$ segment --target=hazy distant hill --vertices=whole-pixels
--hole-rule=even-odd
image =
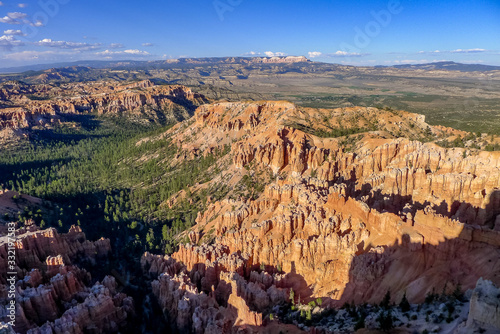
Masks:
[[[59,63],[31,65],[18,67],[0,68],[0,73],[7,74],[21,73],[27,75],[32,71],[42,71],[55,68],[57,69],[69,67],[89,67],[97,69],[135,69],[139,70],[166,69],[188,66],[213,65],[266,65],[287,64],[292,65],[298,63],[313,68],[320,68],[325,69],[344,65],[316,62],[311,61],[304,57],[208,57],[206,58],[187,58],[151,61],[135,61],[131,60],[115,61],[105,61],[93,60]],[[390,66],[394,68],[407,69],[444,70],[468,72],[477,71],[489,71],[500,70],[500,66],[477,64],[465,64],[448,61],[423,64],[410,64]],[[385,66],[374,66],[377,68],[388,68]]]
[[[444,62],[439,62],[423,64],[412,64],[398,65],[392,66],[396,68],[411,69],[439,70],[449,70],[466,72],[481,71],[489,71],[500,70],[500,66],[487,65],[479,64],[466,64],[458,63],[451,61],[442,61]]]
[[[305,57],[285,56],[283,57],[218,57],[196,58],[187,58],[151,61],[135,61],[131,60],[115,61],[107,61],[91,60],[71,62],[31,65],[18,67],[0,68],[0,73],[21,73],[31,71],[41,71],[54,68],[77,67],[90,67],[98,69],[159,69],[175,67],[192,64],[194,65],[237,64],[267,64],[286,63],[311,62]]]

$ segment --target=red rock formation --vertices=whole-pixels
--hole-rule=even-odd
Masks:
[[[95,242],[88,241],[79,227],[72,226],[68,233],[60,235],[53,229],[39,231],[33,228],[29,231],[18,231],[15,244],[16,260],[16,269],[18,280],[16,284],[16,333],[81,333],[85,332],[106,333],[118,331],[134,313],[133,299],[121,293],[117,293],[115,279],[109,276],[104,279],[102,285],[98,282],[92,287],[87,287],[91,281],[89,273],[70,264],[74,259],[94,261],[107,255],[111,249],[109,239],[102,239]],[[0,297],[3,305],[8,300],[6,276],[8,245],[8,240],[3,236],[0,245],[0,261],[3,272]],[[3,306],[0,310],[0,320],[7,320],[7,309]]]
[[[140,82],[140,83],[123,87],[119,87],[111,92],[70,98],[47,102],[35,102],[28,104],[27,108],[39,113],[48,111],[50,112],[67,113],[98,112],[99,114],[133,112],[140,113],[142,108],[157,109],[167,111],[171,111],[179,107],[177,103],[188,102],[195,105],[206,102],[205,98],[198,94],[193,93],[190,89],[182,86],[155,86],[150,82]],[[190,116],[185,111],[187,118]]]
[[[54,228],[43,230],[37,230],[18,235],[15,243],[16,253],[17,274],[24,276],[27,272],[34,268],[42,268],[46,266],[49,271],[62,265],[67,265],[71,264],[71,260],[78,256],[81,259],[87,259],[92,262],[98,257],[102,257],[107,255],[111,249],[109,239],[103,239],[93,242],[86,240],[84,235],[79,227],[72,226],[68,234],[59,235]],[[5,283],[5,276],[7,265],[8,243],[7,237],[2,237],[0,241],[0,272],[2,274],[0,283]]]
[[[191,245],[185,246],[181,245],[180,250],[171,257],[152,256],[149,252],[144,255],[141,261],[143,269],[151,273],[153,268],[164,268],[164,272],[152,284],[153,292],[162,308],[168,322],[172,324],[172,329],[197,333],[236,333],[239,328],[249,326],[261,326],[263,322],[263,314],[270,306],[288,300],[288,290],[276,287],[284,278],[277,274],[259,273],[245,267],[246,263],[238,254],[229,254],[226,248],[215,246],[206,246],[198,247]]]
[[[262,312],[265,306],[287,298],[281,296],[271,303],[248,283],[253,272],[262,266],[275,273],[279,267],[286,275],[281,279],[274,279],[273,287],[292,288],[304,301],[320,296],[332,305],[342,305],[345,301],[364,302],[379,302],[388,289],[397,300],[406,291],[410,301],[420,302],[433,288],[440,292],[447,281],[449,289],[459,284],[465,289],[472,288],[481,275],[499,285],[500,261],[496,254],[499,246],[500,234],[495,227],[500,213],[500,153],[457,149],[443,149],[434,144],[393,138],[389,134],[402,131],[417,137],[431,128],[417,115],[400,112],[390,115],[374,108],[337,109],[332,111],[302,109],[285,102],[218,103],[197,108],[194,124],[179,124],[166,134],[185,152],[195,152],[199,156],[225,145],[231,145],[231,165],[211,183],[225,182],[232,187],[240,183],[243,176],[261,170],[271,170],[275,177],[257,199],[226,199],[210,203],[205,211],[198,216],[196,225],[187,235],[192,241],[201,242],[205,234],[215,237],[215,246],[183,246],[171,257],[187,265],[183,283],[207,292],[215,286],[215,299],[223,305],[230,300],[237,306],[233,318],[244,318],[240,323],[255,324],[261,321],[252,312]],[[294,128],[293,124],[309,124],[310,128],[321,128],[324,115],[331,115],[330,125],[339,124],[348,119],[352,126],[363,127],[376,124],[376,130],[364,134],[338,138],[321,138]],[[179,154],[178,159],[190,159],[190,154]],[[232,267],[223,262],[233,255]]]
[[[8,108],[0,110],[0,129],[9,128],[15,129],[22,128],[28,128],[40,125],[59,123],[60,122],[60,118],[54,110],[31,110],[24,108]]]
[[[6,130],[29,129],[37,127],[48,127],[64,122],[64,114],[78,114],[95,112],[101,114],[125,114],[133,118],[144,118],[153,119],[161,123],[184,120],[192,117],[192,108],[208,102],[204,96],[193,92],[188,87],[176,85],[171,86],[155,85],[152,81],[146,80],[131,84],[123,84],[115,82],[104,82],[67,84],[59,87],[47,85],[2,85],[5,87],[0,89],[0,100],[4,100],[6,105],[13,107],[0,109],[0,139],[7,140],[16,133],[7,133]]]
[[[62,314],[62,316],[53,322],[48,322],[38,328],[31,329],[26,333],[31,334],[54,333],[54,334],[71,332],[72,333],[84,333],[90,331],[94,333],[109,333],[118,332],[121,326],[125,324],[128,317],[134,314],[133,299],[121,293],[112,293],[108,287],[102,285],[98,282],[84,293],[85,299],[82,303],[70,308]],[[109,286],[113,289],[115,288],[114,280],[108,276],[106,279]]]

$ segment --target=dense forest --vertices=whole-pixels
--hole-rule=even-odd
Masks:
[[[158,135],[166,131],[169,126],[149,125],[140,125],[116,118],[87,115],[79,118],[81,126],[76,128],[63,127],[49,131],[38,131],[32,140],[2,153],[0,157],[0,185],[4,188],[17,191],[23,194],[39,197],[44,200],[43,208],[29,209],[18,212],[18,217],[3,217],[8,219],[24,221],[32,217],[42,228],[53,227],[65,233],[71,225],[76,224],[82,227],[90,239],[105,237],[110,238],[121,256],[138,256],[145,250],[161,253],[173,253],[179,241],[173,237],[193,225],[198,212],[203,209],[209,191],[212,198],[220,198],[227,194],[227,189],[209,189],[190,196],[190,201],[183,200],[170,207],[164,203],[174,194],[182,190],[189,191],[189,187],[198,182],[203,183],[210,179],[209,171],[219,157],[228,153],[229,149],[191,161],[173,164],[172,160],[178,149],[166,139],[137,143],[142,138]]]

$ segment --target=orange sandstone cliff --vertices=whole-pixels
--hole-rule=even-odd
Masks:
[[[430,127],[420,115],[369,108],[346,108],[330,110],[305,109],[286,102],[261,102],[208,104],[198,108],[193,119],[179,124],[160,137],[148,140],[164,140],[166,135],[179,149],[178,160],[190,159],[229,147],[229,153],[217,162],[218,174],[208,184],[228,184],[232,189],[226,198],[211,203],[197,216],[197,225],[183,235],[191,240],[170,256],[143,255],[143,269],[152,277],[159,276],[153,283],[153,292],[173,328],[201,333],[231,333],[243,328],[258,332],[265,323],[264,316],[274,312],[272,308],[293,298],[305,302],[320,297],[325,305],[339,306],[345,303],[379,302],[388,290],[398,302],[405,292],[410,302],[422,302],[426,294],[434,291],[473,288],[480,276],[500,285],[500,259],[497,255],[500,247],[500,153],[465,149],[445,149],[434,144],[411,140],[454,130]],[[238,192],[240,185],[250,178],[265,185],[261,193]],[[346,132],[332,130],[354,129]]]

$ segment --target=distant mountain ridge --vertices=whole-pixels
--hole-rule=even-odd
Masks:
[[[281,57],[216,57],[194,58],[187,58],[147,61],[136,61],[132,60],[112,61],[89,60],[83,61],[31,65],[16,67],[0,68],[0,73],[5,74],[25,73],[32,71],[44,71],[52,69],[73,68],[114,69],[158,69],[182,66],[185,65],[234,64],[295,64],[293,63],[324,64],[320,62],[314,62],[303,56],[283,56]],[[373,66],[377,68],[419,69],[430,70],[445,70],[466,72],[481,71],[491,71],[500,70],[500,66],[477,64],[468,64],[458,63],[451,61],[444,61],[422,64],[409,64],[389,66]],[[323,63],[329,65],[337,65],[337,64]],[[340,66],[350,66],[348,65],[339,65]]]
[[[479,64],[468,64],[458,63],[451,61],[440,61],[442,62],[437,62],[422,64],[409,64],[390,66],[392,67],[404,69],[413,69],[436,70],[449,70],[465,72],[484,71],[491,71],[500,70],[500,66],[489,65]]]
[[[94,60],[70,62],[66,62],[47,64],[41,64],[16,67],[0,68],[0,73],[22,73],[30,71],[43,71],[51,69],[57,69],[71,67],[88,67],[97,69],[132,68],[159,68],[168,67],[173,65],[192,64],[259,64],[312,62],[304,56],[276,56],[274,57],[217,57],[195,58],[186,58],[150,61],[135,61],[131,60],[115,61],[106,61]]]

